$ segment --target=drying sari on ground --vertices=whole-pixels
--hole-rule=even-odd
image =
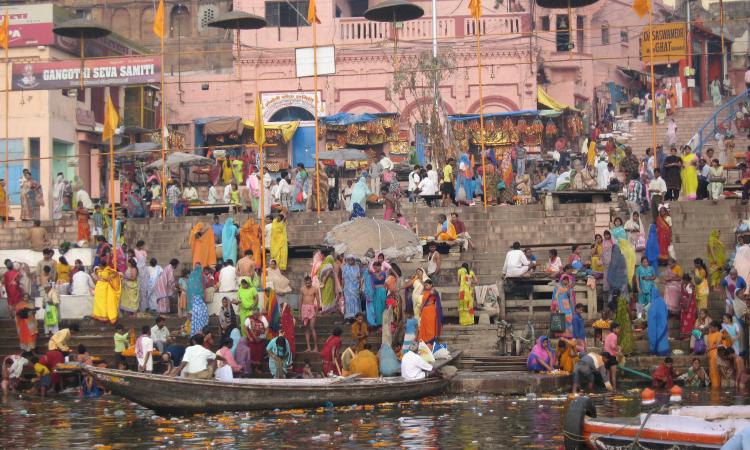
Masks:
[[[659,260],[663,265],[669,260],[669,247],[672,241],[672,229],[671,220],[667,220],[667,218],[659,215],[656,220],[657,233],[659,253]]]
[[[345,311],[344,315],[345,319],[350,319],[360,312],[360,301],[361,279],[360,270],[356,264],[347,264],[342,267],[342,274],[344,283],[343,288],[343,292],[345,307]]]
[[[571,335],[573,330],[572,325],[573,317],[575,306],[574,293],[575,279],[569,275],[565,274],[561,276],[559,283],[555,285],[552,295],[551,311],[565,314],[565,330],[564,334]],[[567,287],[563,285],[563,281],[567,279],[569,283]]]
[[[443,319],[442,307],[439,294],[436,290],[432,289],[423,293],[422,307],[421,309],[419,329],[417,340],[425,342],[427,344],[432,344],[438,341],[442,331]]]
[[[199,264],[203,267],[208,267],[216,264],[216,254],[215,239],[213,231],[211,227],[207,227],[203,222],[199,222],[191,229],[189,243],[192,250],[192,265]]]
[[[681,280],[684,273],[678,264],[673,268],[667,268],[661,273],[665,283],[664,292],[664,297],[668,310],[673,313],[679,313],[679,305],[681,293]]]
[[[319,279],[321,284],[320,288],[322,313],[329,313],[334,311],[336,307],[335,297],[334,260],[332,255],[328,255],[320,266],[317,273]]]
[[[262,254],[261,252],[260,231],[260,225],[251,218],[249,218],[242,226],[239,232],[239,254],[244,255],[247,250],[252,250],[256,267],[260,267]]]
[[[695,292],[696,292],[696,286],[691,283],[682,285],[680,303],[680,336],[684,339],[690,337],[694,328],[698,310]]]
[[[208,325],[208,311],[204,299],[204,292],[202,270],[201,265],[196,265],[188,278],[188,285],[187,294],[191,308],[190,337],[202,331],[203,328]]]
[[[620,327],[620,332],[618,336],[618,343],[623,353],[627,355],[635,352],[635,346],[629,312],[629,303],[626,296],[620,296],[617,301],[617,307],[615,316],[615,320]]]
[[[117,322],[121,290],[121,281],[119,273],[108,267],[97,269],[96,273],[98,280],[95,285],[94,300],[92,316],[95,320],[103,321],[107,321],[113,324]]]
[[[668,340],[668,315],[667,306],[659,293],[656,287],[652,290],[651,303],[648,313],[648,326],[647,330],[648,334],[650,352],[658,356],[666,356],[670,354],[670,346]]]
[[[472,281],[475,275],[473,271],[465,269],[463,267],[458,270],[457,274],[459,281],[459,300],[458,304],[459,318],[459,325],[474,325],[474,290]]]
[[[288,244],[286,223],[277,218],[273,221],[271,229],[270,258],[277,261],[277,264],[280,270],[285,271],[287,267],[288,255]]]
[[[226,219],[225,223],[223,224],[221,240],[222,244],[222,259],[226,261],[230,260],[235,263],[237,262],[238,251],[237,244],[237,229],[232,218],[231,217]]]
[[[697,169],[695,163],[697,163],[697,156],[693,153],[689,153],[689,154],[682,156],[683,167],[681,170],[682,192],[687,199],[691,200],[695,200],[698,186],[698,182]]]
[[[710,231],[707,248],[710,276],[710,287],[716,288],[719,285],[724,275],[723,272],[727,262],[725,250],[724,246],[720,238],[720,231],[718,229]]]

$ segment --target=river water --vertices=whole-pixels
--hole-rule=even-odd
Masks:
[[[416,401],[362,406],[173,417],[159,417],[149,410],[117,397],[107,396],[97,399],[80,399],[74,394],[61,394],[44,400],[27,394],[16,394],[0,403],[0,447],[8,449],[23,448],[196,448],[307,449],[323,447],[347,449],[380,448],[428,449],[441,448],[481,449],[524,448],[554,449],[562,447],[561,420],[565,403],[564,397],[441,396]],[[594,396],[600,416],[631,416],[639,413],[639,395],[634,391]],[[711,394],[705,391],[685,391],[684,404],[746,404],[749,398],[729,392]]]

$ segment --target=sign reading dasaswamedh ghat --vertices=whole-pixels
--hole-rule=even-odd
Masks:
[[[686,38],[687,32],[685,23],[672,23],[656,24],[651,27],[644,27],[641,33],[640,39],[641,47],[641,60],[647,64],[651,62],[651,50],[653,45],[653,59],[654,63],[663,63],[676,61],[687,57],[687,51]]]
[[[32,63],[14,63],[12,67],[12,90],[47,90],[73,88],[78,88],[81,84],[81,76],[83,76],[84,87],[95,87],[149,84],[159,82],[161,67],[159,55],[149,55],[85,60],[82,68],[80,60],[67,60]]]

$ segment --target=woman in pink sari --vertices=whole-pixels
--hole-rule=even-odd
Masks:
[[[686,274],[682,277],[680,304],[680,337],[684,340],[689,339],[692,333],[697,315],[696,288],[691,279],[690,275]]]
[[[602,249],[602,253],[601,257],[604,268],[604,273],[603,278],[604,288],[605,292],[610,290],[609,284],[607,280],[607,274],[609,266],[611,262],[612,250],[614,244],[611,233],[608,229],[603,232]]]
[[[668,211],[663,205],[659,210],[659,214],[656,219],[657,235],[659,247],[659,261],[663,264],[670,259],[669,250],[672,240],[672,221]]]
[[[664,298],[668,309],[671,314],[678,314],[680,310],[680,301],[682,293],[682,280],[683,272],[681,268],[673,258],[669,259],[668,267],[662,271],[662,277],[665,284],[664,293]]]

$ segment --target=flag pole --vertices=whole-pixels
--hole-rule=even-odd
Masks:
[[[480,133],[480,147],[482,163],[482,177],[483,199],[483,204],[485,212],[487,212],[487,172],[485,164],[485,135],[483,111],[483,87],[482,74],[481,51],[481,17],[475,17],[476,29],[476,47],[477,67],[478,79],[479,99]]]
[[[115,196],[114,175],[114,132],[109,139],[109,168],[111,207],[111,225],[113,252],[113,259],[114,270],[117,271],[117,259],[116,255],[117,247],[116,222]],[[111,103],[111,94],[109,94],[108,103],[108,107]]]
[[[318,82],[317,47],[317,15],[312,22],[313,38],[313,67],[314,89],[313,95],[314,97],[314,113],[315,127],[314,125],[315,162],[316,206],[317,216],[320,216],[320,176],[319,158],[318,115]]]
[[[261,237],[261,255],[262,285],[265,292],[266,286],[266,257],[265,226],[265,191],[264,174],[265,176],[264,167],[264,155],[263,144],[261,143],[257,146],[259,147],[260,173],[260,207],[261,225],[260,229]],[[256,97],[256,101],[260,101],[260,99]]]
[[[161,194],[162,200],[162,220],[166,219],[166,203],[167,199],[166,192],[166,161],[165,161],[167,133],[166,124],[166,99],[164,73],[165,66],[164,37],[163,34],[160,38],[160,58],[161,62],[160,79],[161,103],[161,149],[162,177],[161,184],[162,190]]]
[[[5,186],[5,223],[8,224],[10,212],[9,189],[10,184],[9,169],[9,93],[10,89],[9,70],[9,42],[6,41],[5,50],[5,121],[5,177],[6,181]],[[6,20],[8,20],[8,12],[6,9]],[[9,39],[7,32],[6,33],[6,40]]]
[[[651,100],[652,104],[651,111],[652,133],[652,147],[654,163],[654,168],[658,167],[658,159],[656,156],[656,144],[657,140],[656,135],[656,109],[655,86],[654,63],[654,42],[652,30],[653,14],[651,5],[649,0],[648,6],[649,20],[649,39],[650,51],[649,55],[650,65]]]

